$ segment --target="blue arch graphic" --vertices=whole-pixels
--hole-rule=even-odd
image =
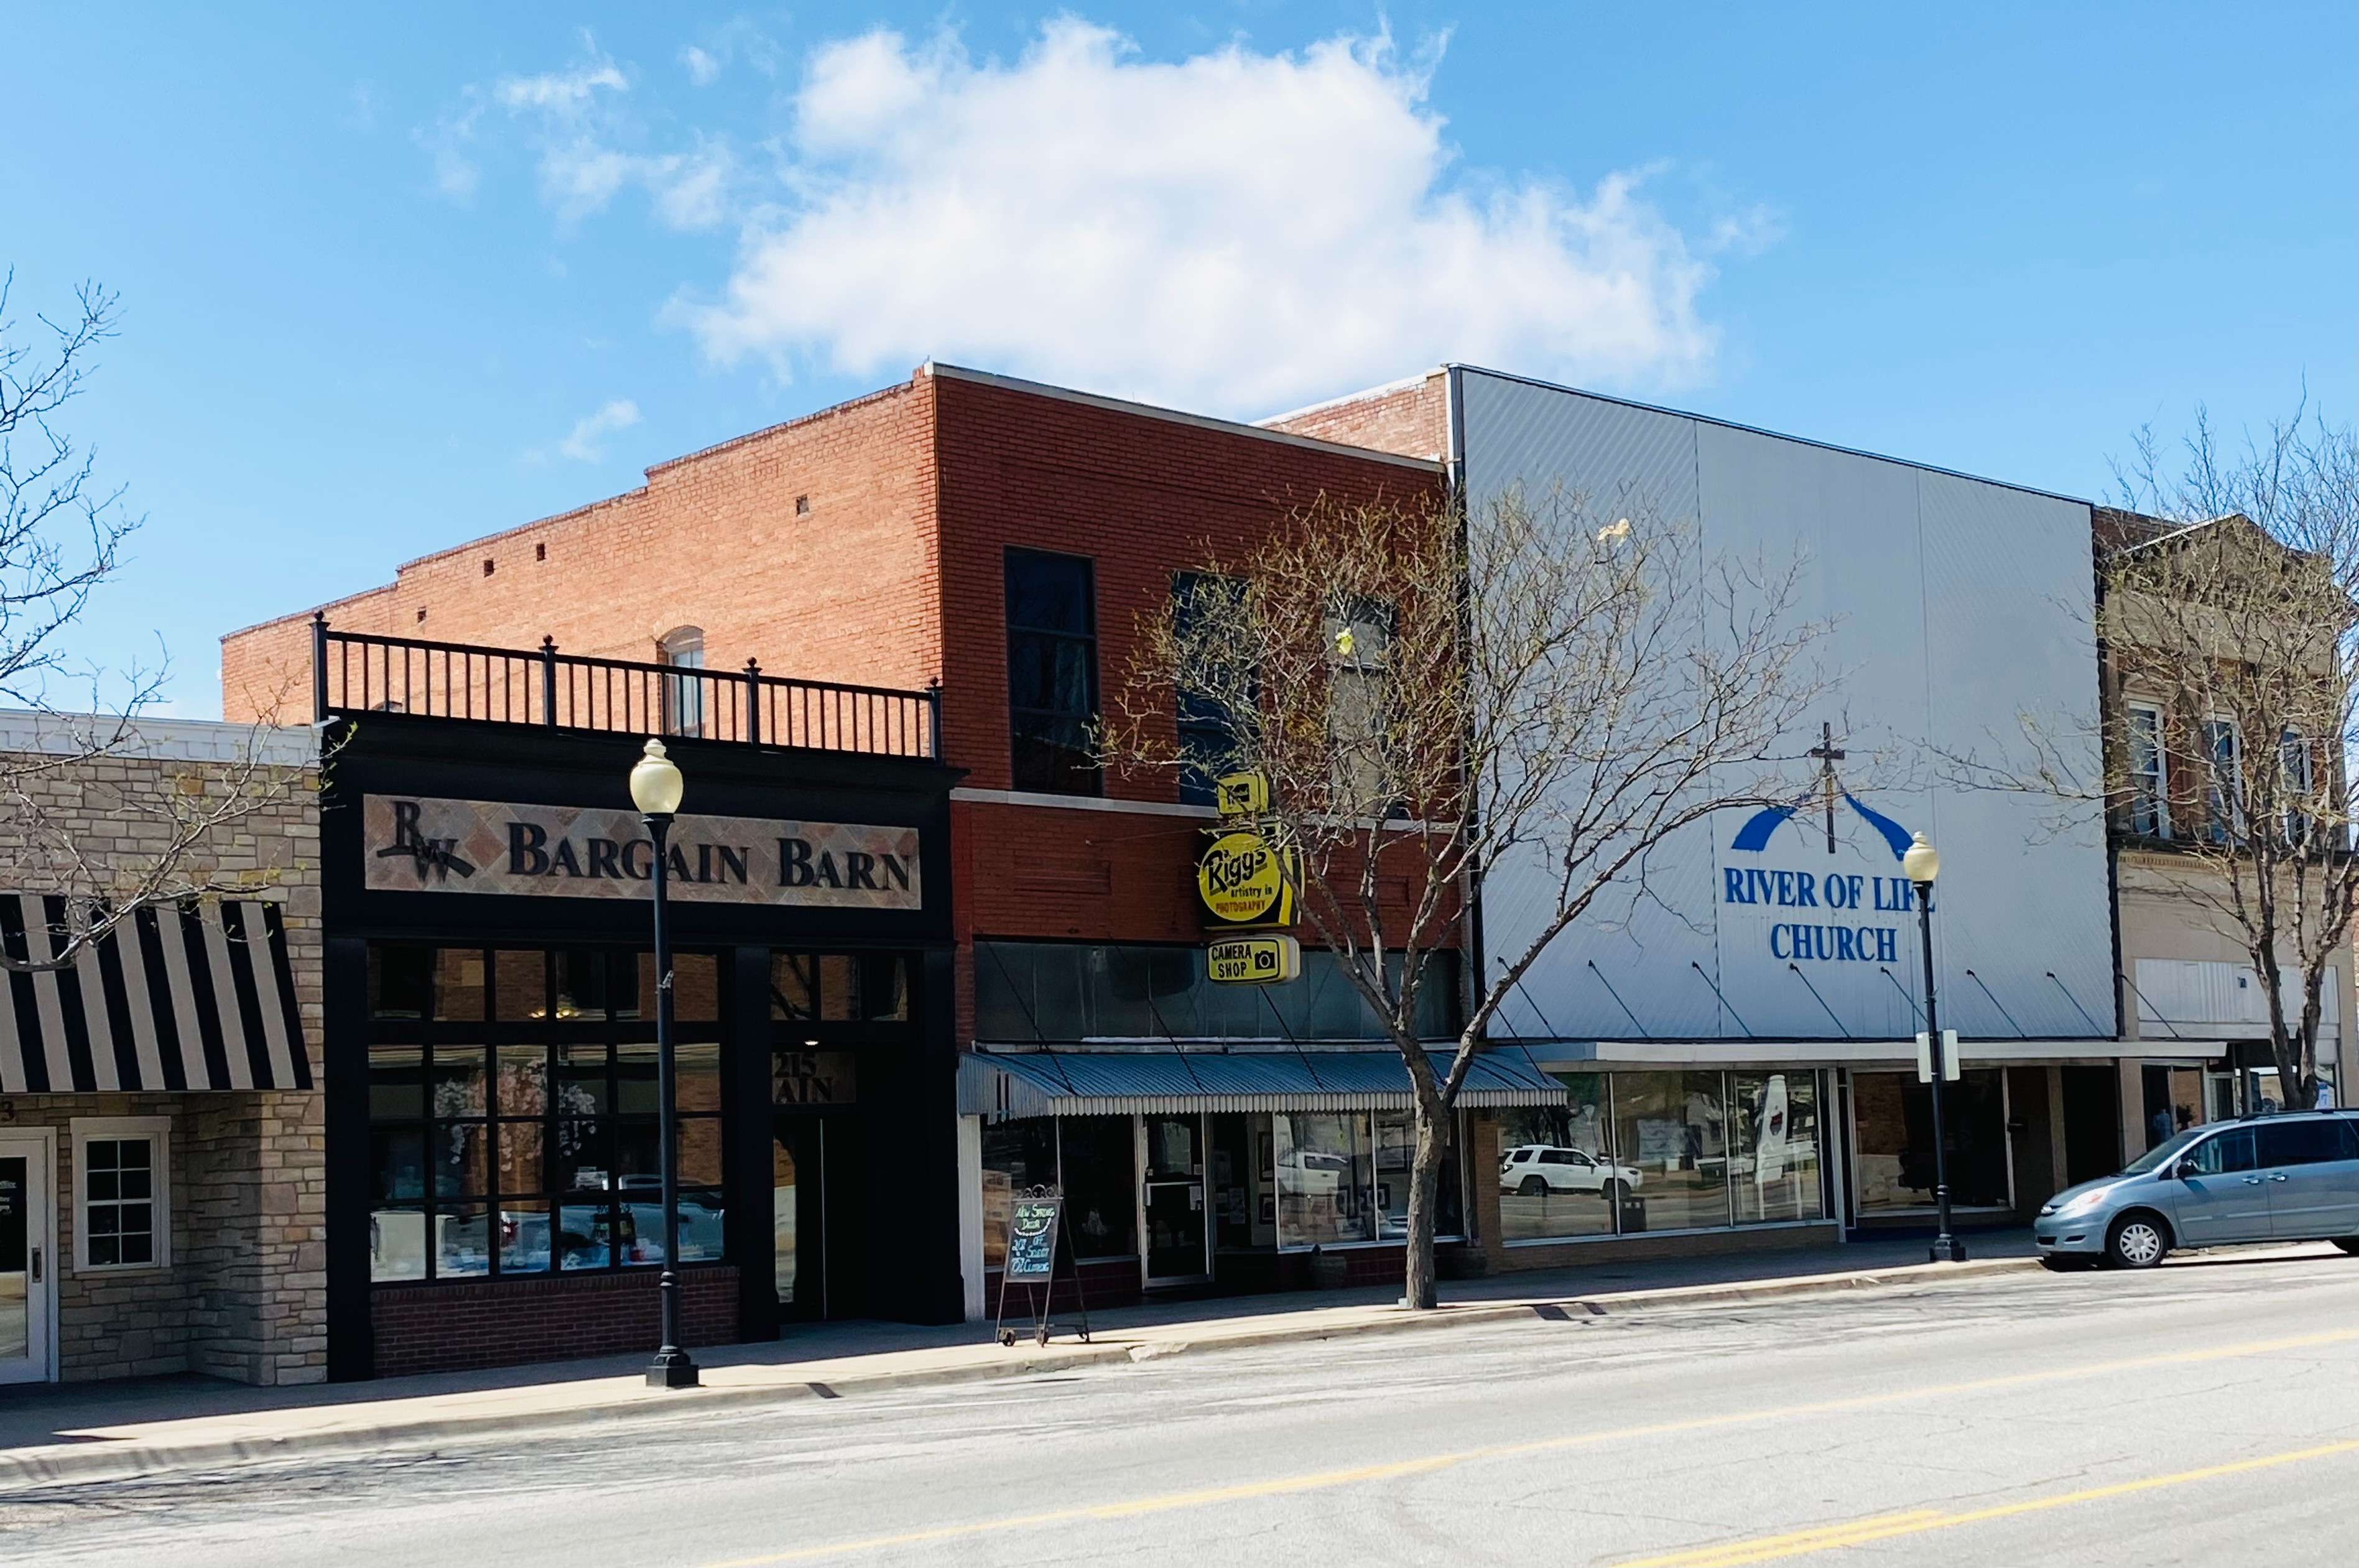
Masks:
[[[1810,790],[1792,802],[1764,808],[1747,819],[1733,840],[1730,847],[1735,851],[1756,853],[1766,850],[1777,829],[1792,819],[1815,792]],[[1897,862],[1914,842],[1912,833],[1896,821],[1871,809],[1845,790],[1841,799],[1884,840]]]

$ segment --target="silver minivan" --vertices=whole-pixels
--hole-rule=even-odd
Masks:
[[[2359,1112],[2277,1113],[2191,1128],[2169,1138],[2117,1174],[2060,1192],[2039,1210],[2034,1231],[2042,1260],[2052,1269],[2100,1262],[2134,1269],[2157,1266],[2173,1249],[2282,1240],[2328,1240],[2359,1257]]]

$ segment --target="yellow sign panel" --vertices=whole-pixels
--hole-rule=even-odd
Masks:
[[[1292,920],[1292,897],[1277,854],[1259,834],[1249,832],[1230,832],[1218,834],[1201,854],[1197,869],[1197,885],[1201,902],[1216,921],[1233,925],[1258,924],[1285,925]]]
[[[1268,788],[1266,777],[1258,772],[1247,772],[1223,776],[1216,781],[1216,807],[1221,816],[1250,815],[1265,811],[1268,802]]]
[[[1280,983],[1299,978],[1302,954],[1297,939],[1280,934],[1234,938],[1207,944],[1207,973],[1213,983],[1258,985]]]

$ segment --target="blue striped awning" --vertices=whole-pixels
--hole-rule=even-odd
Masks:
[[[1397,1051],[1059,1051],[962,1053],[960,1078],[961,1114],[1017,1116],[1248,1111],[1336,1111],[1408,1109],[1412,1102],[1408,1070]],[[1567,1096],[1563,1084],[1531,1067],[1518,1053],[1484,1053],[1474,1062],[1457,1102],[1462,1107],[1561,1105]]]
[[[59,969],[10,970],[0,975],[0,1093],[169,1092],[310,1088],[311,1082],[280,908],[274,902],[239,900],[144,907]],[[65,899],[38,893],[0,893],[0,947],[18,962],[46,964],[64,950],[68,924]]]

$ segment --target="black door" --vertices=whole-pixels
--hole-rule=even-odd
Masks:
[[[781,1113],[774,1116],[772,1217],[774,1235],[774,1280],[781,1323],[858,1317],[864,1312],[860,1225],[851,1207],[860,1189],[857,1121],[836,1116]]]
[[[2112,1067],[2065,1066],[2060,1071],[2062,1085],[2062,1125],[2068,1184],[2077,1184],[2114,1173],[2123,1164],[2119,1073]]]

